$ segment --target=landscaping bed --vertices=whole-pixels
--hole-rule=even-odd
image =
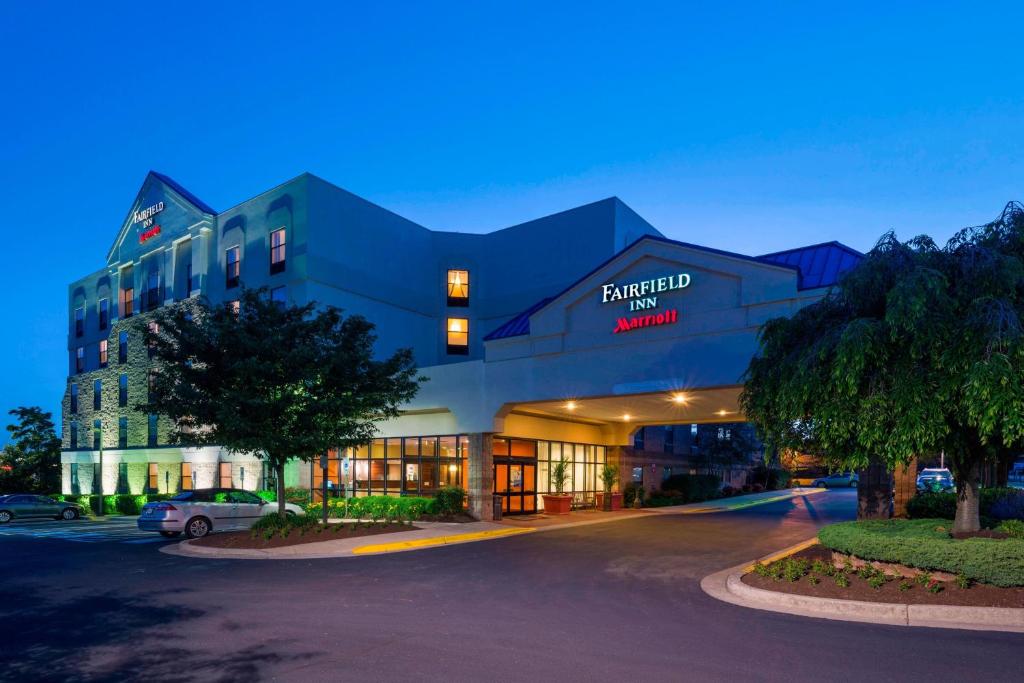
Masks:
[[[191,544],[205,547],[239,549],[269,549],[311,543],[355,538],[415,530],[419,527],[406,524],[380,522],[355,524],[351,523],[310,526],[306,528],[292,528],[283,536],[278,528],[269,533],[262,531],[244,530],[213,533],[205,537],[192,540]]]
[[[888,577],[879,580],[877,570],[866,579],[867,571],[831,569],[831,576],[826,568],[832,567],[833,551],[818,544],[784,559],[768,565],[763,569],[745,574],[741,580],[746,584],[759,589],[813,597],[883,603],[1024,608],[1024,587],[1002,587],[970,581],[965,588],[955,580],[942,582],[926,579],[923,573],[921,579],[895,578],[893,572],[888,572]],[[841,575],[845,578],[836,580]]]

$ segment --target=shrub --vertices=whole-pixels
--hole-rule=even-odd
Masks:
[[[634,482],[630,482],[623,487],[623,503],[624,507],[633,507],[636,497],[639,495],[642,501],[644,493],[642,485]]]
[[[953,540],[944,529],[948,522],[940,519],[917,520],[872,520],[857,522],[844,522],[824,527],[819,534],[819,540],[824,547],[871,561],[893,562],[929,571],[940,571],[964,575],[971,580],[1001,586],[1024,586],[1024,541],[1014,538],[1002,540],[979,538]]]
[[[310,515],[290,515],[281,516],[277,514],[269,514],[261,517],[250,527],[252,537],[255,538],[262,535],[266,540],[272,538],[275,534],[285,538],[293,531],[297,531],[301,535],[307,532],[320,532],[322,528],[317,518]]]
[[[1024,521],[1024,491],[1016,489],[1009,489],[1014,492],[1000,496],[993,501],[989,507],[987,515],[996,520],[1009,520]]]
[[[1024,539],[1024,521],[1016,519],[1003,521],[997,528],[997,531],[1007,534],[1013,538],[1020,539]]]
[[[259,490],[255,492],[257,496],[264,500],[268,502],[276,502],[277,497],[276,492],[268,490]]]
[[[328,503],[328,516],[334,518],[375,519],[390,519],[413,520],[418,519],[429,512],[434,504],[433,499],[424,497],[367,496],[344,499],[330,499]],[[316,518],[321,518],[323,510],[322,501],[307,505],[307,515]]]
[[[285,496],[286,502],[301,506],[306,506],[310,504],[310,491],[308,488],[298,487],[287,487],[285,490]],[[276,495],[274,499],[276,500]]]
[[[724,485],[721,490],[721,495],[724,497],[729,497],[737,493],[737,489],[729,485]]]
[[[434,498],[433,510],[435,514],[448,516],[457,514],[461,512],[466,498],[466,492],[462,488],[454,486],[446,486],[438,490]]]
[[[980,516],[999,520],[1012,519],[1024,519],[1024,491],[1010,488],[982,488],[980,492]],[[950,520],[955,518],[956,504],[956,492],[920,492],[911,498],[907,507],[908,516],[912,519],[929,519],[940,518]]]
[[[680,503],[700,502],[716,498],[720,495],[721,485],[721,479],[714,475],[703,474],[703,475],[678,474],[668,477],[662,484],[661,488],[664,493],[678,492],[681,498]]]
[[[770,471],[764,464],[759,464],[752,470],[751,475],[752,481],[760,485],[767,490],[775,490],[787,488],[792,478],[792,474],[787,470],[776,467],[772,467]]]

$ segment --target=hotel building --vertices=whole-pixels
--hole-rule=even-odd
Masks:
[[[399,418],[379,423],[379,438],[363,447],[330,455],[327,482],[334,495],[428,495],[442,485],[459,484],[468,490],[471,513],[488,520],[493,495],[500,495],[506,513],[532,512],[541,507],[552,460],[572,459],[570,490],[585,497],[601,489],[597,474],[604,462],[620,463],[626,482],[637,463],[629,458],[637,427],[742,422],[737,402],[741,377],[755,348],[759,326],[820,298],[862,255],[834,241],[755,257],[668,239],[615,197],[485,234],[430,230],[307,173],[229,209],[218,212],[170,178],[152,171],[145,179],[99,270],[71,284],[68,291],[68,381],[63,403],[63,489],[65,493],[166,492],[214,486],[265,488],[273,485],[259,459],[215,447],[189,448],[166,445],[167,421],[133,410],[146,396],[151,360],[130,319],[201,294],[213,302],[236,300],[241,287],[267,287],[274,298],[298,304],[314,301],[364,316],[376,325],[380,355],[408,346],[427,381]],[[321,487],[322,469],[296,461],[286,472],[287,486]]]

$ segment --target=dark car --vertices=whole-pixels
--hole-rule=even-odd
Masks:
[[[6,523],[14,519],[41,517],[63,520],[74,520],[82,515],[82,507],[75,503],[55,500],[50,497],[32,494],[11,494],[0,497],[0,523]]]

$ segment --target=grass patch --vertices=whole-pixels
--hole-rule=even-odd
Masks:
[[[949,521],[941,519],[921,519],[917,520],[877,520],[839,523],[825,527],[819,533],[820,543],[826,548],[855,556],[864,560],[897,563],[928,571],[942,571],[962,576],[968,581],[976,581],[1002,587],[1024,586],[1024,540],[1015,538],[1001,540],[982,538],[955,540],[950,537],[948,531]]]

